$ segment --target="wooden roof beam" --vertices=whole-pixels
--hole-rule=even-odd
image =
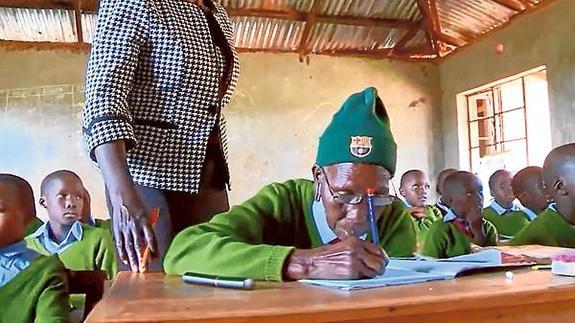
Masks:
[[[309,52],[308,44],[312,28],[316,22],[317,18],[317,14],[319,7],[320,0],[312,0],[312,5],[310,13],[307,17],[302,34],[298,48],[299,58],[300,62],[304,62],[304,58]]]
[[[74,7],[75,19],[76,29],[77,41],[80,43],[84,43],[83,35],[81,13],[81,6],[82,0],[74,0]]]
[[[515,11],[521,12],[525,10],[528,6],[523,2],[519,0],[491,0],[499,4]]]
[[[426,31],[426,35],[427,39],[430,44],[431,48],[435,50],[438,55],[440,47],[438,43],[438,38],[442,35],[440,23],[439,18],[437,11],[435,0],[417,0],[417,4],[423,18],[423,26]]]
[[[0,7],[24,8],[29,9],[63,9],[74,10],[75,6],[76,0],[0,0]],[[80,8],[82,12],[97,12],[98,4],[98,0],[82,0]]]

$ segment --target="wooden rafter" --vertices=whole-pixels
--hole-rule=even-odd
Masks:
[[[422,23],[426,32],[426,37],[432,49],[434,49],[437,54],[439,54],[438,36],[441,34],[441,28],[438,13],[437,15],[436,5],[434,0],[417,0],[417,4],[422,16]]]
[[[354,25],[374,27],[375,26],[397,28],[410,28],[414,25],[413,21],[406,19],[398,19],[376,18],[347,16],[316,15],[316,23],[328,23],[348,25]],[[310,13],[294,10],[247,9],[225,8],[230,16],[254,17],[283,19],[287,20],[306,21]],[[74,2],[77,0],[0,0],[0,7],[30,8],[35,9],[75,9]],[[97,12],[98,0],[83,0],[81,8],[82,12]]]
[[[303,62],[304,57],[308,54],[309,48],[308,49],[309,38],[312,28],[316,22],[317,18],[317,14],[319,9],[319,5],[321,0],[312,0],[312,4],[311,9],[307,17],[302,34],[298,48],[300,62]]]
[[[81,6],[82,0],[75,0],[74,3],[75,20],[76,24],[76,28],[77,40],[80,44],[84,42],[83,36],[82,25],[81,13],[82,14]]]
[[[520,12],[524,11],[527,7],[527,5],[523,2],[519,0],[491,0],[501,5],[513,10]]]
[[[0,0],[0,7],[24,8],[37,9],[65,9],[74,10],[76,6],[76,0]],[[98,7],[98,0],[82,0],[81,7],[81,12],[96,12]]]

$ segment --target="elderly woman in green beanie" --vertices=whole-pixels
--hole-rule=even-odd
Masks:
[[[387,112],[375,88],[368,88],[361,92],[351,95],[332,119],[319,141],[316,163],[312,168],[313,180],[297,179],[268,185],[244,203],[216,216],[209,222],[190,227],[179,233],[172,242],[164,261],[164,268],[168,274],[182,274],[192,272],[216,275],[248,277],[259,280],[277,281],[310,278],[339,279],[355,279],[375,276],[384,272],[387,256],[396,257],[411,256],[416,248],[416,237],[414,227],[407,210],[400,201],[390,197],[388,185],[396,170],[396,146],[391,132]],[[366,192],[369,188],[374,191],[380,246],[370,243]]]

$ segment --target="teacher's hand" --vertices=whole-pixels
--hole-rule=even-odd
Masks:
[[[377,275],[383,274],[386,265],[388,261],[387,255],[383,249],[369,242],[353,237],[351,237],[343,241],[333,244],[309,250],[297,249],[288,257],[285,275],[288,279],[293,280],[308,278],[335,279],[348,279],[371,278]]]
[[[104,178],[112,208],[113,216],[113,231],[118,254],[123,262],[129,265],[133,272],[144,270],[146,266],[140,266],[143,248],[148,245],[152,256],[157,256],[157,243],[155,234],[148,220],[148,212],[133,183],[127,167],[125,146],[124,141],[120,140],[98,145],[94,150],[97,161]]]
[[[120,199],[113,203],[113,229],[117,251],[120,258],[125,264],[129,264],[130,268],[134,272],[145,270],[145,264],[141,264],[143,257],[143,251],[147,244],[152,255],[157,255],[157,245],[156,238],[148,217],[149,213],[144,204],[138,195],[134,188],[126,188],[124,193],[120,195],[128,197],[122,201]]]

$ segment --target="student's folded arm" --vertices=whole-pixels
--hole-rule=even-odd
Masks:
[[[59,270],[54,272],[46,283],[38,299],[35,322],[40,323],[55,323],[70,322],[70,304],[68,291],[67,280],[63,266]],[[53,268],[46,268],[47,271]]]
[[[166,255],[164,262],[164,268],[167,273],[181,275],[187,272],[191,272],[229,276],[249,277],[258,280],[281,281],[283,277],[284,263],[294,248],[295,221],[294,214],[298,213],[297,208],[301,203],[288,187],[289,183],[282,184],[272,184],[265,187],[253,197],[241,205],[233,207],[230,211],[217,215],[209,222],[190,227],[179,233],[174,239]]]
[[[526,226],[515,235],[508,243],[508,245],[512,245],[516,246],[518,245],[533,244],[537,244],[537,240],[533,238],[535,238],[532,234],[531,226]]]
[[[434,223],[430,228],[429,232],[427,233],[425,241],[422,249],[421,254],[425,256],[437,258],[443,258],[446,256],[447,244],[447,237],[440,229],[442,223]]]
[[[141,46],[146,41],[148,13],[148,9],[144,7],[145,1],[139,0],[114,1],[109,0],[100,1],[99,17],[86,72],[85,93],[85,105],[82,111],[82,120],[83,132],[87,150],[92,160],[95,160],[94,148],[104,143],[121,140],[125,141],[127,150],[136,144],[133,127],[133,118],[128,102],[129,94],[133,87]]]

